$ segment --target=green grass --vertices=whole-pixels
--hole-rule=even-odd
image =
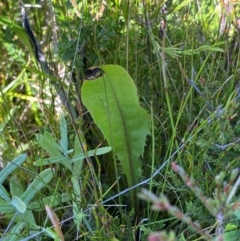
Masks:
[[[167,2],[167,11],[161,15],[162,3],[155,1],[118,1],[108,0],[104,6],[101,1],[69,1],[61,0],[56,4],[43,3],[42,7],[27,9],[28,14],[32,27],[53,71],[52,77],[41,72],[34,60],[28,39],[21,26],[18,4],[14,0],[1,7],[0,28],[0,167],[5,178],[0,176],[0,205],[6,209],[0,213],[0,236],[5,240],[34,240],[33,235],[37,235],[36,240],[59,240],[53,225],[58,225],[57,219],[49,220],[47,214],[54,216],[51,210],[45,210],[45,204],[50,205],[60,221],[64,221],[61,227],[65,240],[103,240],[136,240],[136,236],[141,240],[190,240],[199,240],[202,236],[207,240],[220,240],[222,233],[216,228],[224,228],[224,240],[234,240],[238,236],[239,216],[238,210],[239,194],[234,188],[236,176],[232,177],[232,172],[238,167],[240,151],[239,138],[240,131],[239,114],[239,35],[231,23],[229,31],[220,34],[221,13],[229,23],[236,20],[239,4],[235,2],[235,11],[228,15],[223,5],[216,6],[208,1],[175,1]],[[140,104],[149,114],[151,133],[147,138],[143,156],[139,158],[142,169],[142,178],[138,183],[138,187],[145,188],[144,201],[138,197],[140,214],[134,212],[129,192],[134,188],[128,185],[121,166],[115,156],[104,149],[104,155],[94,155],[74,164],[74,169],[69,168],[68,161],[76,155],[109,145],[81,101],[81,92],[83,68],[83,54],[87,59],[87,68],[108,64],[119,65],[126,69],[135,82],[138,92]],[[58,98],[55,87],[56,83],[63,87],[71,103],[78,112],[78,119],[73,119]],[[75,149],[60,160],[58,144],[60,140],[67,145],[66,150]],[[174,209],[164,206],[162,211],[152,210],[151,206],[163,204],[179,208],[179,215],[174,214]],[[23,164],[19,164],[9,171],[5,170],[8,162],[14,163],[26,153]],[[30,201],[23,196],[28,187],[35,181],[36,185]],[[171,166],[173,162],[181,166],[185,171],[180,179]],[[58,158],[55,164],[49,161],[49,165],[33,165],[37,161],[54,157]],[[167,25],[164,37],[159,36],[159,29],[163,18]],[[224,224],[216,223],[216,214],[222,207]],[[175,232],[160,238],[151,236],[155,231]],[[186,217],[199,222],[202,228],[196,229]],[[71,74],[74,70],[77,74],[77,88],[75,88]],[[195,179],[194,187],[185,179],[189,176]],[[53,16],[56,21],[56,34],[54,30]],[[203,197],[212,198],[210,204]],[[101,13],[98,21],[96,13]],[[229,194],[234,196],[228,201]],[[21,199],[12,199],[13,195]],[[198,195],[201,188],[202,195]],[[8,204],[14,200],[15,204]]]

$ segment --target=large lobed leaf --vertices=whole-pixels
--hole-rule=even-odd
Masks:
[[[82,99],[83,103],[89,111],[95,122],[101,130],[110,145],[113,149],[122,166],[124,173],[127,177],[128,185],[132,186],[138,182],[141,175],[141,164],[138,157],[143,154],[146,137],[147,134],[150,134],[149,125],[149,115],[139,104],[136,87],[130,75],[122,67],[115,65],[106,65],[102,66],[103,74],[101,77],[90,81],[84,81],[82,88]]]

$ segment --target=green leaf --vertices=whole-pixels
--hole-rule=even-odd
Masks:
[[[33,181],[28,187],[27,189],[21,197],[22,200],[27,204],[31,201],[34,196],[51,181],[53,177],[53,173],[52,169],[48,168],[40,173]]]
[[[15,108],[12,108],[9,112],[4,118],[4,119],[0,124],[0,131],[1,133],[9,121],[13,118],[14,115],[16,110],[17,110],[17,107],[13,107]]]
[[[9,203],[11,200],[7,191],[4,187],[4,185],[3,187],[0,183],[0,197],[4,200]]]
[[[58,156],[49,158],[41,159],[38,160],[33,163],[36,166],[41,166],[48,165],[56,163],[61,163],[66,161],[70,163],[69,164],[72,162],[76,162],[84,159],[86,156],[84,153],[81,153],[77,155],[74,155],[74,158],[71,159],[64,156]],[[88,157],[102,155],[107,153],[111,151],[113,149],[110,147],[103,147],[95,150],[91,150],[87,152],[87,158]]]
[[[240,210],[236,210],[235,212],[234,210],[234,214],[240,221]]]
[[[218,47],[206,45],[204,45],[200,46],[197,50],[198,51],[205,51],[220,52],[224,52],[224,50]]]
[[[224,239],[222,240],[227,241],[240,241],[240,230],[236,230],[232,231],[229,232],[225,233],[224,233],[223,237]]]
[[[85,144],[86,146],[86,143],[83,135],[82,132],[79,132],[79,134],[75,136],[74,147],[74,156],[76,156],[76,155],[84,153],[84,149],[83,151],[82,147],[83,149]]]
[[[32,202],[29,206],[29,208],[35,211],[40,211],[45,210],[45,206],[48,205],[52,207],[55,207],[60,204],[66,202],[68,202],[71,198],[70,194],[66,193],[60,194],[55,193],[57,194],[55,194],[51,196],[45,197],[39,200]]]
[[[228,223],[225,228],[225,231],[232,231],[238,229],[238,225],[232,223]]]
[[[0,198],[0,213],[6,213],[4,214],[13,213],[15,212],[15,210],[12,205],[9,204],[11,203],[8,203]]]
[[[86,149],[86,143],[83,135],[81,131],[79,131],[79,133],[75,135],[74,148],[74,156],[72,157],[76,157],[78,155],[82,155],[84,153],[84,149]],[[74,173],[73,175],[78,173],[82,171],[82,170],[84,159],[80,159],[73,164],[73,169]]]
[[[68,148],[68,138],[67,127],[66,118],[65,120],[64,115],[61,115],[60,122],[60,131],[61,137],[60,144],[65,154],[66,152],[67,154]]]
[[[43,159],[40,159],[36,161],[33,163],[35,167],[36,166],[40,166],[49,165],[51,164],[64,162],[67,158],[68,157],[62,156],[56,156],[54,157],[47,158]],[[70,159],[69,160],[70,162]]]
[[[102,155],[108,153],[112,151],[112,148],[107,146],[108,147],[102,147],[95,150],[91,150],[87,152],[87,157],[97,156]],[[73,159],[72,158],[72,162],[77,162],[75,161],[84,160],[82,159],[86,158],[85,154],[82,153],[82,154],[75,155]]]
[[[25,214],[26,209],[26,205],[19,197],[15,196],[13,196],[12,198],[12,202],[11,200],[10,204],[15,207],[18,212],[23,214],[24,212]]]
[[[83,104],[87,107],[95,122],[101,130],[110,145],[120,161],[128,182],[129,186],[135,185],[139,180],[141,176],[141,164],[138,159],[143,153],[146,139],[146,135],[150,134],[149,126],[150,120],[148,113],[140,106],[137,94],[137,90],[133,80],[129,75],[122,67],[115,65],[106,65],[101,67],[104,73],[103,76],[91,81],[85,81],[83,84],[81,93]]]
[[[183,233],[181,233],[179,241],[186,241],[186,240]]]
[[[10,174],[24,162],[27,156],[25,155],[27,154],[23,154],[21,155],[20,155],[7,164],[7,165],[0,173],[0,184],[2,184],[8,176]]]
[[[21,221],[17,223],[16,224],[13,228],[12,228],[10,233],[7,235],[8,236],[4,238],[4,241],[19,241],[21,238],[20,234],[21,234],[26,224],[26,222],[25,221]]]
[[[60,146],[58,144],[53,137],[47,130],[46,132],[45,130],[44,135],[38,134],[35,135],[39,145],[48,153],[53,157],[60,156],[60,152],[61,153],[63,152],[63,148]]]
[[[19,179],[14,176],[13,176],[10,181],[10,190],[11,196],[18,196],[18,197],[22,195],[24,193],[25,189],[24,185],[21,183]]]

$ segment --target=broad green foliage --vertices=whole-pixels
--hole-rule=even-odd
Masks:
[[[95,122],[99,127],[119,160],[122,166],[125,175],[126,175],[129,186],[132,186],[138,182],[141,176],[141,164],[138,158],[143,154],[146,137],[149,133],[149,118],[148,114],[139,104],[136,87],[132,79],[126,71],[122,67],[115,65],[107,65],[102,66],[103,76],[94,80],[84,82],[82,88],[82,99],[84,104],[91,114]]]
[[[25,161],[26,157],[26,156],[27,155],[24,154],[20,155],[7,164],[7,165],[0,173],[0,184],[2,184],[11,173]]]
[[[60,163],[71,171],[77,171],[78,175],[81,170],[82,170],[83,160],[87,157],[102,155],[107,153],[111,151],[112,147],[105,147],[99,148],[95,150],[86,151],[86,153],[82,149],[82,145],[78,139],[82,137],[75,136],[75,144],[74,149],[68,149],[68,143],[67,124],[63,114],[60,119],[60,125],[59,125],[61,137],[58,144],[55,140],[52,134],[47,131],[45,131],[43,135],[39,134],[36,134],[36,138],[40,147],[41,147],[51,156],[48,158],[40,159],[34,162],[34,166],[42,166],[51,164],[56,163]],[[73,157],[69,156],[74,152]]]
[[[79,182],[79,178],[82,173],[84,159],[85,159],[91,156],[96,156],[104,154],[109,152],[113,149],[110,147],[104,147],[93,150],[88,151],[84,150],[83,145],[85,141],[82,133],[75,136],[74,149],[69,149],[68,131],[67,124],[65,117],[61,115],[59,126],[60,132],[60,140],[57,142],[54,137],[49,131],[45,131],[43,135],[40,134],[36,134],[36,138],[40,147],[46,151],[50,156],[49,158],[41,159],[34,162],[34,165],[39,166],[50,165],[48,164],[58,163],[67,168],[72,174],[71,179],[72,187],[71,194],[74,201],[72,201],[72,209],[75,223],[77,227],[80,227],[80,224],[83,220],[86,224],[85,215],[83,212],[81,207],[79,207],[79,203],[81,203],[81,199],[82,191]],[[51,198],[50,196],[48,199],[42,200],[46,205]],[[40,204],[35,203],[36,207]],[[76,229],[80,232],[79,228]],[[63,197],[66,195],[64,193]],[[64,201],[64,199],[61,200]]]
[[[31,206],[31,202],[36,195],[52,180],[54,174],[50,168],[46,169],[36,176],[32,182],[28,186],[25,191],[25,188],[21,181],[13,177],[11,178],[10,183],[10,195],[2,184],[10,174],[11,174],[25,161],[27,156],[23,154],[17,157],[10,162],[8,164],[0,173],[0,213],[5,215],[5,219],[11,223],[13,227],[9,231],[10,235],[3,240],[20,240],[19,235],[23,229],[30,227],[39,229],[41,227],[37,227],[34,216],[32,210],[28,208]]]

